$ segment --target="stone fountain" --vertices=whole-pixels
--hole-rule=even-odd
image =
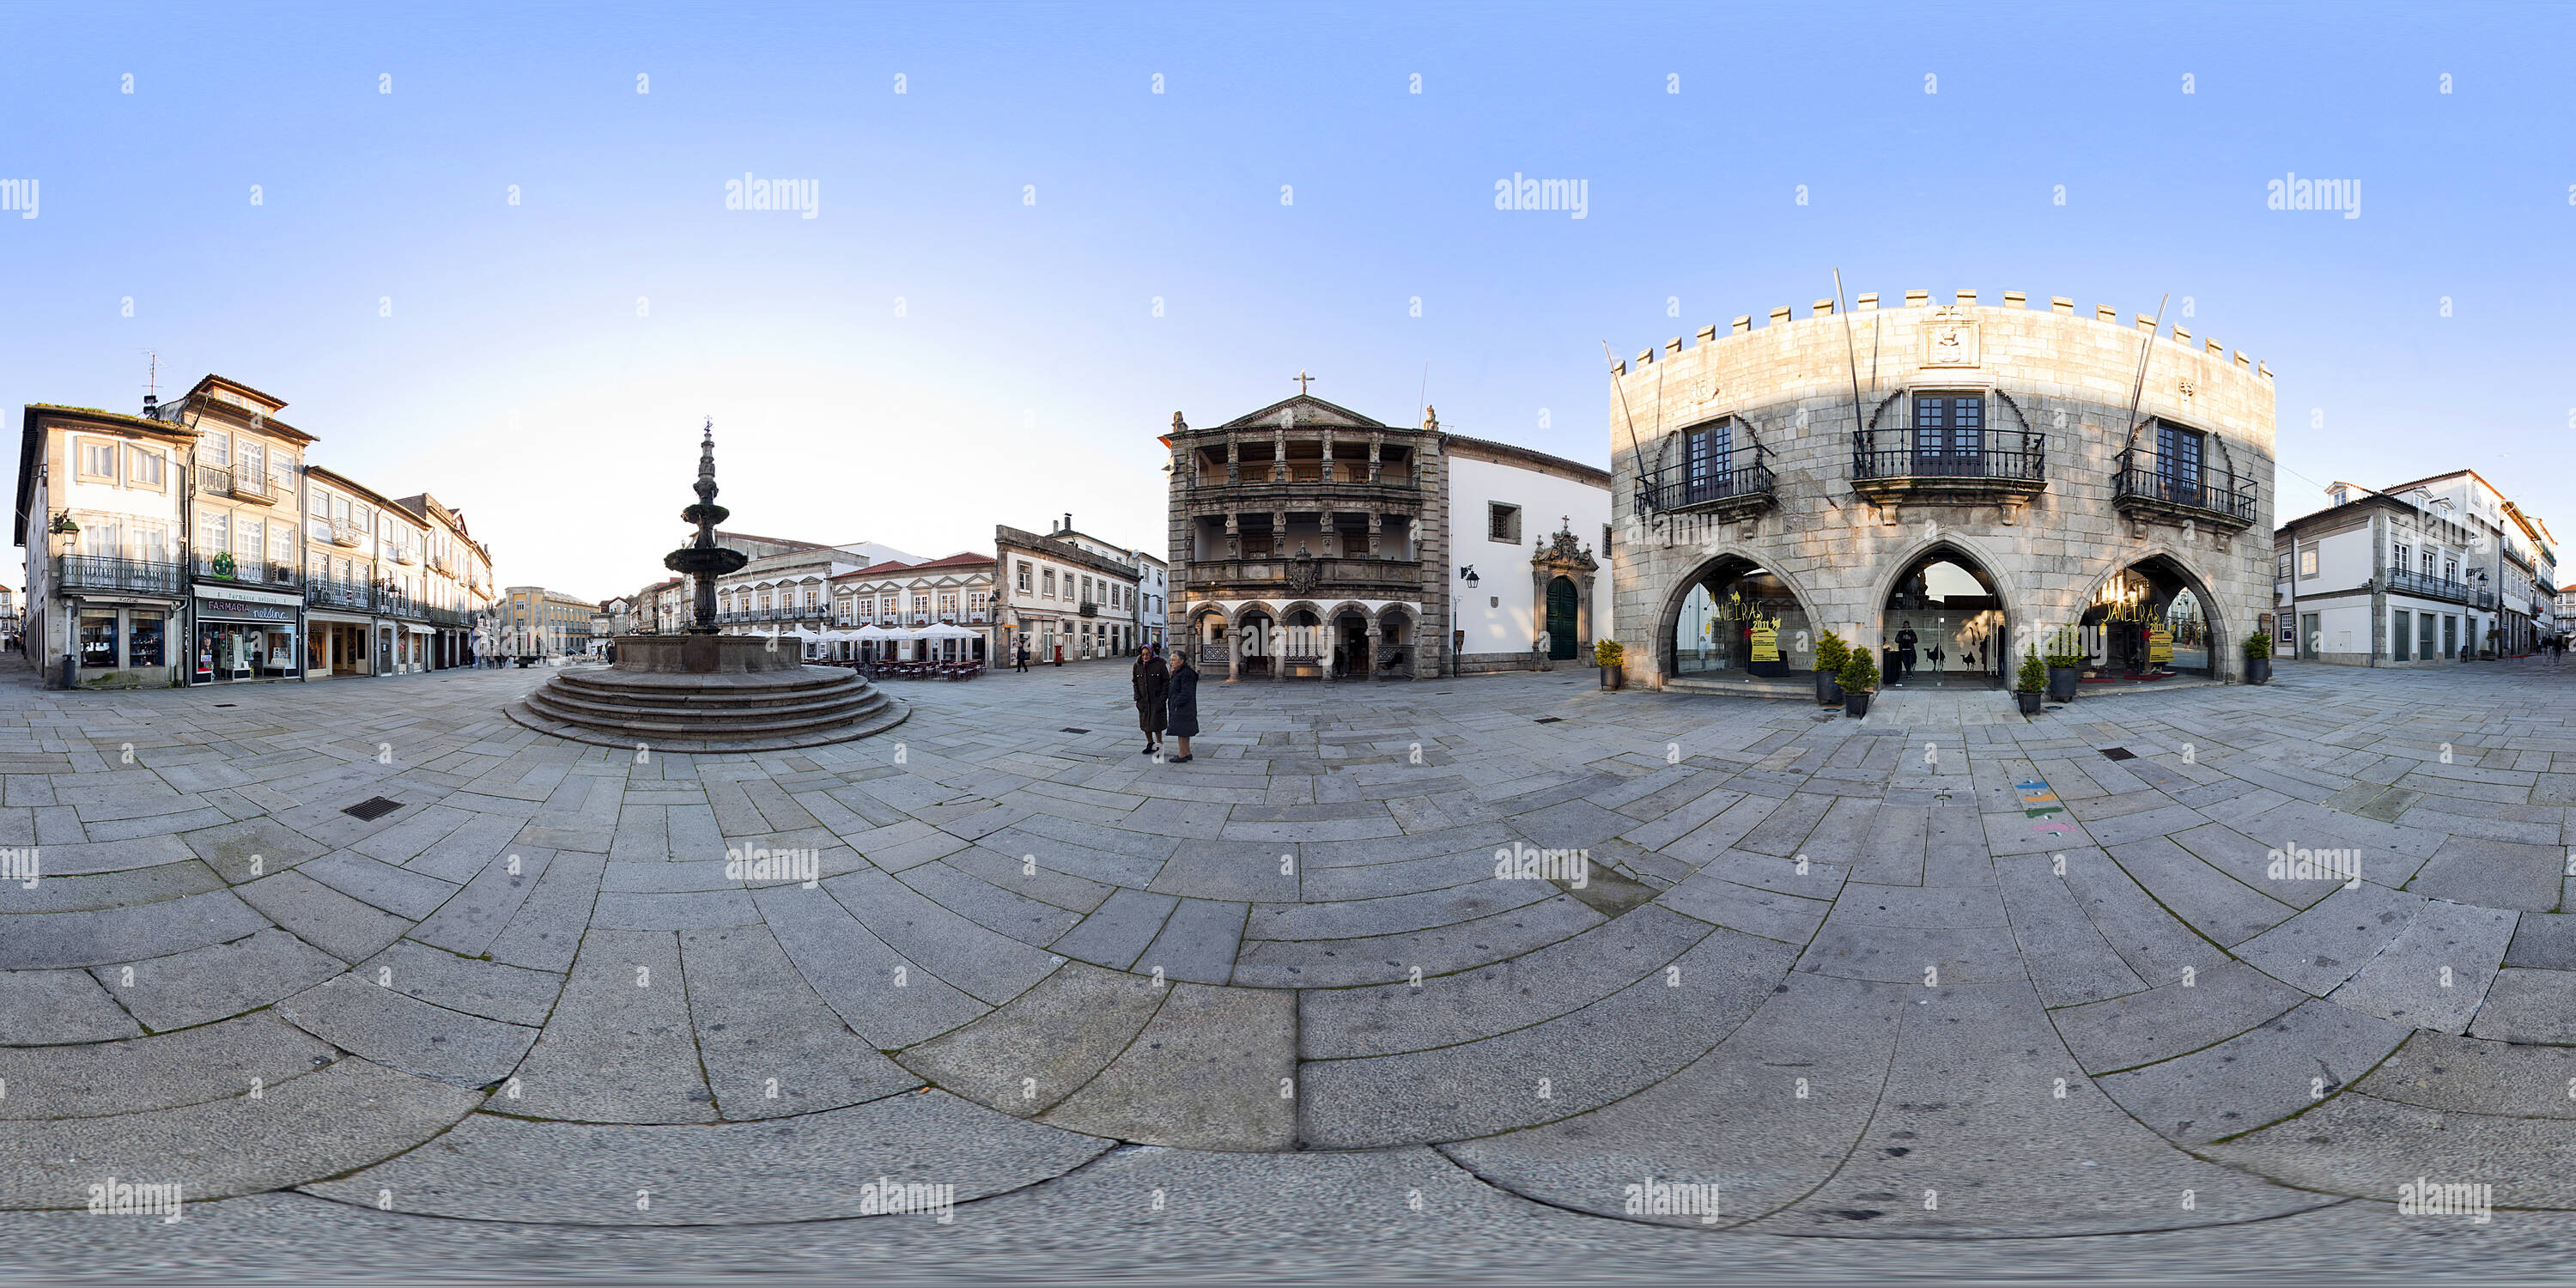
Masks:
[[[909,707],[851,671],[803,664],[801,642],[769,636],[720,634],[716,624],[716,577],[741,569],[748,555],[716,544],[715,530],[730,512],[717,504],[711,419],[705,429],[694,503],[682,511],[683,520],[697,527],[694,541],[666,556],[664,567],[692,578],[692,622],[681,635],[633,634],[616,637],[614,667],[564,671],[504,711],[513,721],[540,732],[589,744],[686,752],[749,752],[816,746],[868,736],[899,724]]]

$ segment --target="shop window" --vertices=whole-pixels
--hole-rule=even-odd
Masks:
[[[82,611],[79,620],[79,654],[83,668],[112,669],[119,665],[119,625],[117,613],[110,611]]]

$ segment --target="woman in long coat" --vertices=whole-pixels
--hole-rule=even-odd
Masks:
[[[1196,693],[1199,677],[1185,651],[1175,653],[1175,662],[1169,674],[1167,696],[1167,733],[1178,741],[1178,755],[1172,758],[1171,763],[1185,763],[1192,759],[1190,740],[1199,730],[1196,708]]]
[[[1166,707],[1169,671],[1149,644],[1140,654],[1132,670],[1133,695],[1141,728],[1147,737],[1143,753],[1150,755],[1160,750],[1160,739],[1166,724]]]

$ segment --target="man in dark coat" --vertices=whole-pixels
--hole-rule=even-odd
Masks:
[[[1192,665],[1186,651],[1177,652],[1168,679],[1166,733],[1178,741],[1178,753],[1169,763],[1185,763],[1192,759],[1190,739],[1198,733],[1196,696],[1199,674]]]
[[[1166,724],[1166,708],[1169,671],[1149,644],[1140,654],[1132,669],[1133,694],[1141,728],[1147,737],[1143,753],[1150,755],[1160,750],[1160,738]]]
[[[1900,623],[1901,629],[1897,636],[1897,655],[1904,677],[1910,677],[1915,667],[1918,638],[1909,620]]]

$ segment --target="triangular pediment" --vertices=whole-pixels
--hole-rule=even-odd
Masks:
[[[1328,426],[1361,429],[1385,429],[1390,427],[1365,416],[1311,395],[1298,394],[1226,423],[1222,428],[1246,428],[1278,424],[1283,413],[1289,414],[1291,426]]]

